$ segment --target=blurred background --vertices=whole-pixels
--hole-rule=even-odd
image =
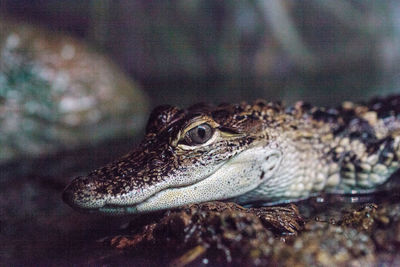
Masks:
[[[0,76],[0,124],[1,159],[12,158],[14,154],[41,154],[43,149],[54,151],[61,147],[93,143],[129,133],[131,135],[143,129],[149,110],[160,103],[186,106],[196,102],[229,102],[250,101],[260,97],[269,100],[282,100],[289,105],[298,100],[308,101],[315,105],[337,106],[343,100],[361,101],[376,95],[385,95],[399,90],[400,32],[400,3],[396,1],[358,1],[354,0],[300,1],[287,0],[255,1],[191,1],[101,0],[94,1],[18,0],[3,0],[0,4],[0,45],[1,49]]]
[[[195,1],[123,1],[100,0],[96,1],[56,1],[2,0],[0,9],[3,16],[15,18],[19,22],[39,25],[51,32],[62,32],[88,42],[95,48],[109,57],[132,78],[137,82],[150,98],[152,105],[161,103],[186,104],[195,101],[238,101],[260,97],[271,99],[304,99],[325,104],[334,103],[345,98],[366,96],[372,91],[389,91],[395,86],[392,79],[399,59],[399,5],[397,1],[324,1]]]
[[[27,228],[47,230],[52,226],[54,236],[46,236],[46,241],[65,238],[71,229],[60,221],[68,212],[59,199],[59,193],[72,176],[84,173],[130,150],[140,138],[131,138],[143,130],[151,108],[160,104],[174,104],[182,107],[201,101],[215,103],[249,101],[259,98],[270,100],[282,100],[289,105],[298,100],[305,100],[315,105],[334,106],[345,100],[362,101],[374,96],[400,92],[400,1],[322,0],[301,1],[289,0],[250,1],[176,0],[172,1],[124,0],[68,1],[46,0],[1,0],[0,6],[0,190],[8,194],[0,196],[0,212],[3,231],[11,239]],[[0,256],[10,258],[19,253],[26,243],[17,238],[14,243],[7,242],[9,250]],[[42,241],[42,231],[32,231],[31,238]],[[26,254],[33,255],[32,247],[26,247]],[[47,219],[55,215],[50,225]]]

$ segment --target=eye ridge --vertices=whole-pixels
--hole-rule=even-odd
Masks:
[[[208,141],[212,136],[214,132],[214,129],[208,124],[207,123],[203,123],[193,128],[187,132],[186,132],[184,140],[186,144],[191,145],[203,144],[204,143]]]

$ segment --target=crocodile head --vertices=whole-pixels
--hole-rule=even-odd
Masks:
[[[266,150],[274,136],[268,131],[270,124],[276,123],[276,115],[281,109],[278,104],[269,104],[259,101],[252,105],[245,104],[235,105],[224,104],[214,107],[199,104],[183,110],[170,106],[160,106],[151,113],[147,126],[145,138],[135,150],[118,160],[92,172],[86,176],[75,178],[63,193],[63,200],[78,210],[93,211],[114,214],[139,213],[170,208],[192,203],[233,198],[251,191],[273,174],[280,162],[279,150],[271,148]]]

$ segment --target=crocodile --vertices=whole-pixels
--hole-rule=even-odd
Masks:
[[[149,212],[177,207],[187,204],[218,200],[230,200],[242,204],[261,201],[267,203],[284,203],[306,198],[322,192],[348,194],[373,191],[386,182],[399,167],[400,149],[400,95],[394,95],[384,98],[376,98],[364,103],[345,102],[337,108],[315,107],[301,101],[290,107],[285,107],[282,103],[257,100],[253,103],[228,104],[224,103],[219,105],[197,104],[185,109],[167,105],[159,106],[152,111],[146,129],[144,140],[130,153],[115,161],[84,176],[76,177],[63,191],[63,200],[77,210],[113,214],[132,214]]]

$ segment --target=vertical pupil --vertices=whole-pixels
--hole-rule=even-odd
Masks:
[[[198,136],[202,139],[204,139],[206,134],[206,130],[202,127],[199,127],[197,133],[198,131]]]

